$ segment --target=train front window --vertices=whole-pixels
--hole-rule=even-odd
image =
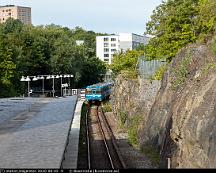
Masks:
[[[96,94],[101,94],[101,90],[96,90]]]
[[[91,94],[92,90],[88,88],[86,90],[86,94]]]

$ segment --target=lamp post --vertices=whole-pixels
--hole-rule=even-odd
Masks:
[[[24,77],[23,75],[21,79],[20,80],[20,81],[24,81],[28,82],[28,97],[30,97],[30,80],[31,82],[30,76]]]
[[[61,98],[62,96],[62,79],[63,75],[58,76],[61,78]]]
[[[42,79],[42,91],[44,97],[44,76],[43,76],[39,79]]]
[[[36,81],[37,80],[42,79],[42,92],[44,96],[44,80],[46,76],[46,79],[53,79],[52,92],[52,96],[55,97],[55,77],[56,79],[61,78],[61,97],[62,95],[62,80],[63,76],[64,78],[68,77],[69,80],[69,77],[73,77],[73,75],[63,74],[65,75],[60,74],[62,75],[38,75],[37,77],[35,76],[26,76],[28,77],[21,76],[23,77],[19,80],[22,81],[27,81],[28,83],[28,97],[30,97],[30,84],[31,78],[33,78],[32,81]]]

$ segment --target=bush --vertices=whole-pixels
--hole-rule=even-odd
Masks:
[[[105,103],[105,105],[104,103],[102,107],[104,112],[112,112],[112,105],[109,103]]]
[[[167,64],[162,65],[159,69],[158,67],[158,69],[155,73],[154,77],[152,78],[155,80],[162,80],[162,77],[165,72],[167,69]]]
[[[138,136],[138,130],[140,123],[142,117],[137,115],[136,115],[129,119],[130,123],[128,129],[128,139],[130,144],[134,145],[138,145],[138,139],[137,134]]]
[[[133,70],[134,71],[130,70],[132,71],[125,70],[122,70],[121,73],[123,78],[128,79],[135,79],[139,76],[138,75],[137,71]]]

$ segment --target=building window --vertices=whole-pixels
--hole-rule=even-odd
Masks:
[[[104,54],[104,57],[109,57],[109,54]]]
[[[111,44],[111,47],[116,47],[116,44]]]
[[[108,47],[110,45],[108,43],[104,43],[104,47]]]
[[[111,52],[115,52],[117,50],[115,49],[111,49]]]
[[[104,48],[104,52],[109,52],[109,48]]]
[[[116,41],[116,38],[111,38],[111,41]]]
[[[105,36],[104,41],[108,41],[109,39],[110,38],[106,37]]]

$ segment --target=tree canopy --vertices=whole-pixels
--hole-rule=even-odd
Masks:
[[[21,76],[27,76],[53,74],[73,74],[74,78],[72,83],[73,87],[81,87],[98,82],[102,80],[101,76],[105,73],[105,66],[103,62],[96,57],[95,52],[96,47],[95,42],[95,38],[97,34],[92,31],[86,31],[79,27],[71,30],[71,29],[52,24],[44,26],[37,26],[23,25],[19,20],[9,19],[4,24],[0,24],[0,78],[0,96],[15,96],[23,93],[26,86],[25,83],[20,82]],[[84,40],[84,45],[77,45],[75,40]],[[41,87],[41,84],[35,82],[31,82],[31,85],[35,87]],[[46,85],[48,90],[52,86],[51,82]]]
[[[168,0],[163,2],[152,12],[151,19],[147,24],[146,30],[146,34],[154,35],[155,37],[150,40],[149,44],[145,47],[146,55],[152,59],[166,59],[170,62],[180,49],[186,45],[206,36],[207,34],[211,34],[215,31],[216,19],[216,5],[215,0]]]
[[[113,58],[112,63],[110,66],[110,68],[115,75],[119,74],[120,73],[124,74],[128,78],[133,78],[137,76],[137,65],[138,59],[139,57],[144,55],[144,52],[141,50],[127,50],[126,52],[122,52],[115,54]]]

